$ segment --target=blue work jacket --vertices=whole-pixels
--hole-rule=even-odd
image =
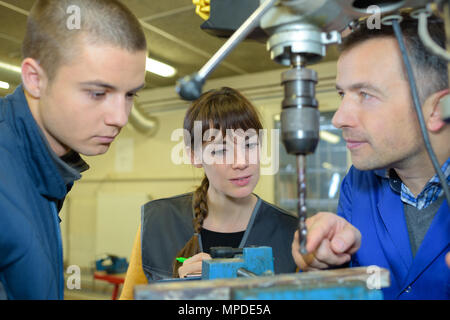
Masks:
[[[445,199],[437,212],[414,258],[412,254],[404,212],[404,207],[399,194],[390,188],[389,180],[381,177],[373,171],[361,171],[352,167],[344,179],[341,187],[338,214],[343,217],[359,230],[362,236],[361,248],[352,256],[351,266],[363,266],[376,265],[389,270],[391,282],[390,287],[383,289],[384,299],[450,299],[450,270],[445,261],[445,254],[449,252],[450,236],[450,209]]]
[[[73,182],[63,178],[61,169],[55,161],[55,157],[44,138],[31,113],[24,95],[23,89],[20,85],[12,95],[0,99],[0,282],[9,299],[62,299],[64,288],[62,243],[58,210]]]

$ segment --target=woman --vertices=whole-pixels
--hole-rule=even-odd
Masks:
[[[184,122],[186,149],[194,166],[204,169],[205,175],[200,185],[194,192],[149,202],[143,206],[141,227],[136,238],[121,299],[132,298],[132,289],[134,285],[175,276],[184,277],[189,274],[201,273],[202,259],[210,259],[209,253],[210,247],[223,246],[238,248],[253,246],[271,246],[273,251],[275,273],[284,273],[295,272],[296,267],[291,254],[291,244],[297,225],[297,219],[285,211],[266,202],[253,193],[259,178],[259,154],[261,122],[254,106],[236,90],[229,88],[223,88],[205,93],[187,110]],[[190,258],[181,263],[175,260],[176,256]]]

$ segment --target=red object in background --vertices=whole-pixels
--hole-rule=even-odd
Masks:
[[[114,287],[112,295],[112,300],[116,300],[117,298],[118,293],[120,285],[123,284],[125,279],[126,273],[114,274],[109,274],[103,271],[97,271],[95,272],[94,273],[94,279],[106,281],[112,284],[114,284]]]

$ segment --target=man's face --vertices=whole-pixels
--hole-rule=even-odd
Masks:
[[[421,139],[410,95],[409,86],[402,70],[402,63],[397,43],[394,38],[381,38],[366,41],[343,53],[338,61],[336,87],[342,99],[341,105],[334,115],[332,122],[334,126],[343,130],[343,136],[351,153],[353,165],[360,170],[368,170],[401,166],[414,155],[418,153],[421,147]]]
[[[37,121],[44,132],[53,150],[60,155],[71,149],[85,155],[97,155],[105,153],[116,136],[127,122],[136,92],[144,86],[146,51],[130,52],[120,48],[106,45],[90,45],[83,43],[80,52],[73,61],[66,65],[59,67],[54,78],[45,86],[40,97]]]

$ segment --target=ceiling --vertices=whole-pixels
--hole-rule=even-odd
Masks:
[[[146,78],[146,88],[150,88],[174,86],[178,78],[198,71],[221,46],[226,39],[217,38],[200,29],[200,25],[205,21],[195,13],[195,5],[192,4],[192,0],[122,0],[136,15],[141,22],[147,37],[150,57],[171,65],[177,69],[177,73],[174,77],[165,78],[148,72]],[[0,62],[21,66],[21,43],[24,36],[27,15],[35,0],[2,0],[0,4]],[[240,43],[211,75],[209,79],[257,72],[283,68],[271,60],[265,48],[265,44],[254,41],[245,41]],[[0,67],[0,81],[10,82],[11,86],[10,90],[0,89],[0,97],[10,93],[20,82],[20,74],[5,70]],[[325,60],[336,59],[337,54],[335,48],[331,47]]]

